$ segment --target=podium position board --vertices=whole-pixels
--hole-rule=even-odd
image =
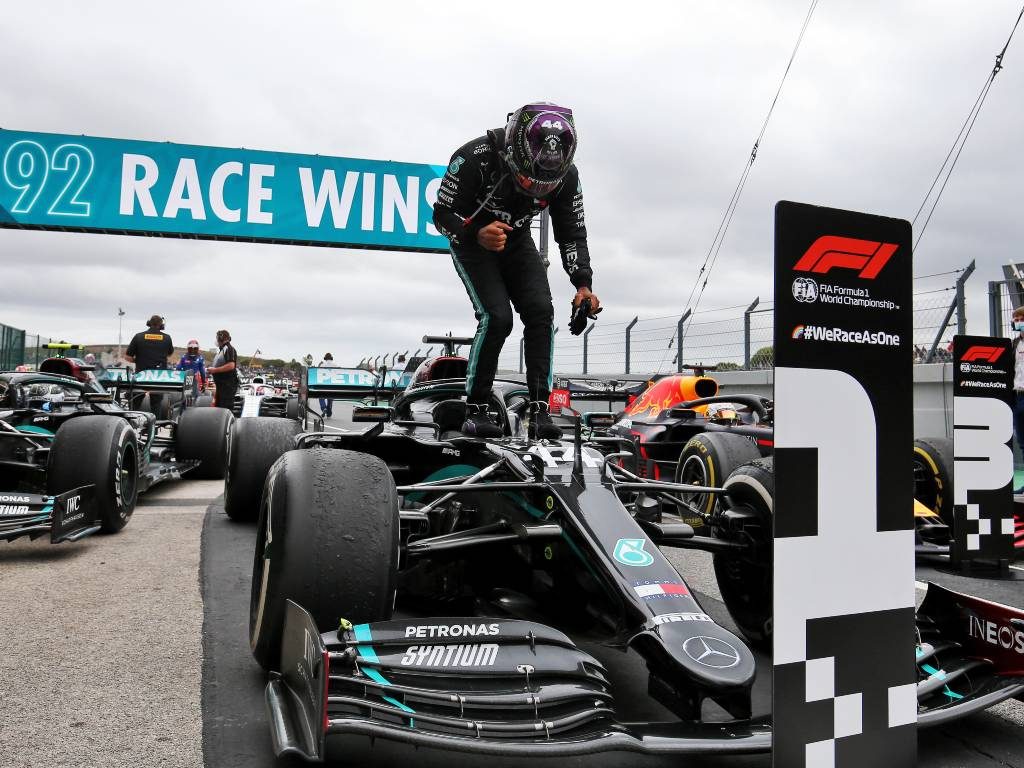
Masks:
[[[912,370],[911,227],[906,221],[782,201],[776,205],[775,260],[775,442],[773,650],[773,758],[776,768],[860,768],[871,765],[898,768],[915,765],[917,700],[914,646],[914,557],[912,475]]]
[[[977,560],[995,562],[1014,558],[1013,456],[1012,451],[1014,357],[1009,339],[977,336],[955,336],[954,341],[954,411],[954,482],[954,540],[950,551],[954,563],[964,564]]]

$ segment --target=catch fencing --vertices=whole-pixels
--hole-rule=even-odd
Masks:
[[[683,365],[717,366],[719,370],[755,370],[771,368],[773,364],[774,301],[753,297],[747,302],[673,315],[612,319],[614,310],[606,311],[580,336],[572,336],[563,326],[556,327],[554,350],[554,370],[564,374],[610,375],[664,373],[682,370]],[[913,351],[915,363],[949,361],[952,336],[966,330],[965,284],[975,269],[973,261],[962,269],[918,276],[913,282]],[[515,333],[505,344],[499,362],[500,370],[523,372],[525,368],[524,341]],[[396,360],[397,353],[365,357],[371,364]]]

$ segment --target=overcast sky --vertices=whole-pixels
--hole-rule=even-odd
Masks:
[[[515,6],[474,2],[185,2],[93,2],[8,3],[0,30],[0,118],[3,128],[444,164],[458,145],[504,122],[505,113],[530,100],[546,99],[573,107],[581,138],[576,160],[583,184],[596,291],[607,309],[600,323],[680,313],[765,114],[807,10],[808,0],[745,2],[586,2]],[[446,256],[148,238],[0,230],[0,323],[85,343],[115,342],[118,305],[126,309],[125,339],[154,311],[167,316],[167,329],[179,343],[194,335],[212,347],[215,328],[229,327],[240,352],[289,358],[332,351],[339,361],[354,363],[365,354],[416,348],[423,332],[473,332],[471,303]],[[711,308],[770,298],[773,204],[787,199],[912,218],[1017,17],[1020,0],[821,0],[779,102],[701,306]],[[1024,32],[1018,34],[916,257],[915,274],[938,272],[978,260],[967,307],[971,331],[987,329],[984,283],[1001,277],[999,265],[1020,258],[1024,188]],[[550,273],[558,321],[564,325],[572,287],[554,262]]]

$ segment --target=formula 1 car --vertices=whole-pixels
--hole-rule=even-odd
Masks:
[[[774,403],[767,397],[737,393],[720,394],[717,382],[704,374],[710,369],[700,366],[685,366],[693,371],[689,374],[676,374],[650,379],[638,392],[635,384],[623,386],[623,382],[588,379],[563,379],[560,384],[565,400],[591,402],[603,400],[626,403],[622,411],[588,414],[588,422],[601,425],[598,433],[635,440],[641,459],[638,475],[658,479],[668,475],[677,483],[719,487],[736,467],[773,453]],[[916,554],[923,557],[948,555],[952,518],[952,442],[944,438],[915,440],[914,447]],[[692,511],[682,519],[699,531],[717,503],[717,495],[695,492],[683,494]]]
[[[232,411],[237,418],[246,418],[256,416],[272,416],[297,420],[300,415],[300,400],[285,388],[272,385],[262,375],[257,375],[242,386],[234,401]]]
[[[698,536],[678,515],[690,486],[645,478],[617,464],[618,459],[636,460],[630,441],[609,437],[585,439],[581,423],[569,440],[531,442],[522,428],[518,398],[528,396],[519,382],[498,382],[491,403],[506,436],[485,441],[460,436],[463,379],[421,381],[394,395],[389,404],[356,408],[353,421],[373,423],[363,431],[304,433],[273,464],[265,480],[257,529],[250,609],[250,648],[271,677],[266,694],[275,753],[324,760],[334,736],[353,734],[470,753],[528,756],[563,756],[614,750],[676,755],[766,752],[772,743],[768,719],[752,717],[751,694],[756,659],[746,642],[710,617],[659,547],[702,549],[750,563],[746,595],[722,589],[730,613],[746,616],[754,640],[770,626],[770,599],[753,606],[744,600],[766,589],[771,549],[761,544],[772,514],[760,491],[771,486],[771,458],[738,469],[722,488],[698,489],[726,497],[706,536]],[[920,725],[930,725],[967,714],[1024,691],[1024,669],[1009,657],[980,662],[957,652],[970,632],[960,612],[1002,624],[1023,620],[1024,614],[937,590],[920,621]],[[661,718],[629,721],[609,665],[579,647],[583,643],[637,653],[647,664],[649,697]],[[309,369],[307,394],[357,399],[380,384],[364,371]],[[272,430],[277,420],[257,419]],[[397,608],[412,618],[395,618]]]
[[[159,421],[150,413],[124,409],[103,387],[74,378],[40,372],[23,373],[0,373],[0,496],[18,500],[13,506],[5,506],[0,519],[19,523],[0,526],[0,537],[9,540],[26,534],[34,538],[50,530],[52,541],[73,540],[85,529],[114,533],[125,527],[134,510],[137,495],[164,480],[178,479],[188,471],[194,477],[223,477],[230,413],[213,409],[189,409],[177,422]],[[73,506],[85,505],[82,518],[68,516],[70,497],[87,486],[89,490]],[[68,523],[84,523],[69,531]]]

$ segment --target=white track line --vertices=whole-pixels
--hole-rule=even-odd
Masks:
[[[927,584],[919,581],[915,581],[915,589],[922,591],[927,591]]]

